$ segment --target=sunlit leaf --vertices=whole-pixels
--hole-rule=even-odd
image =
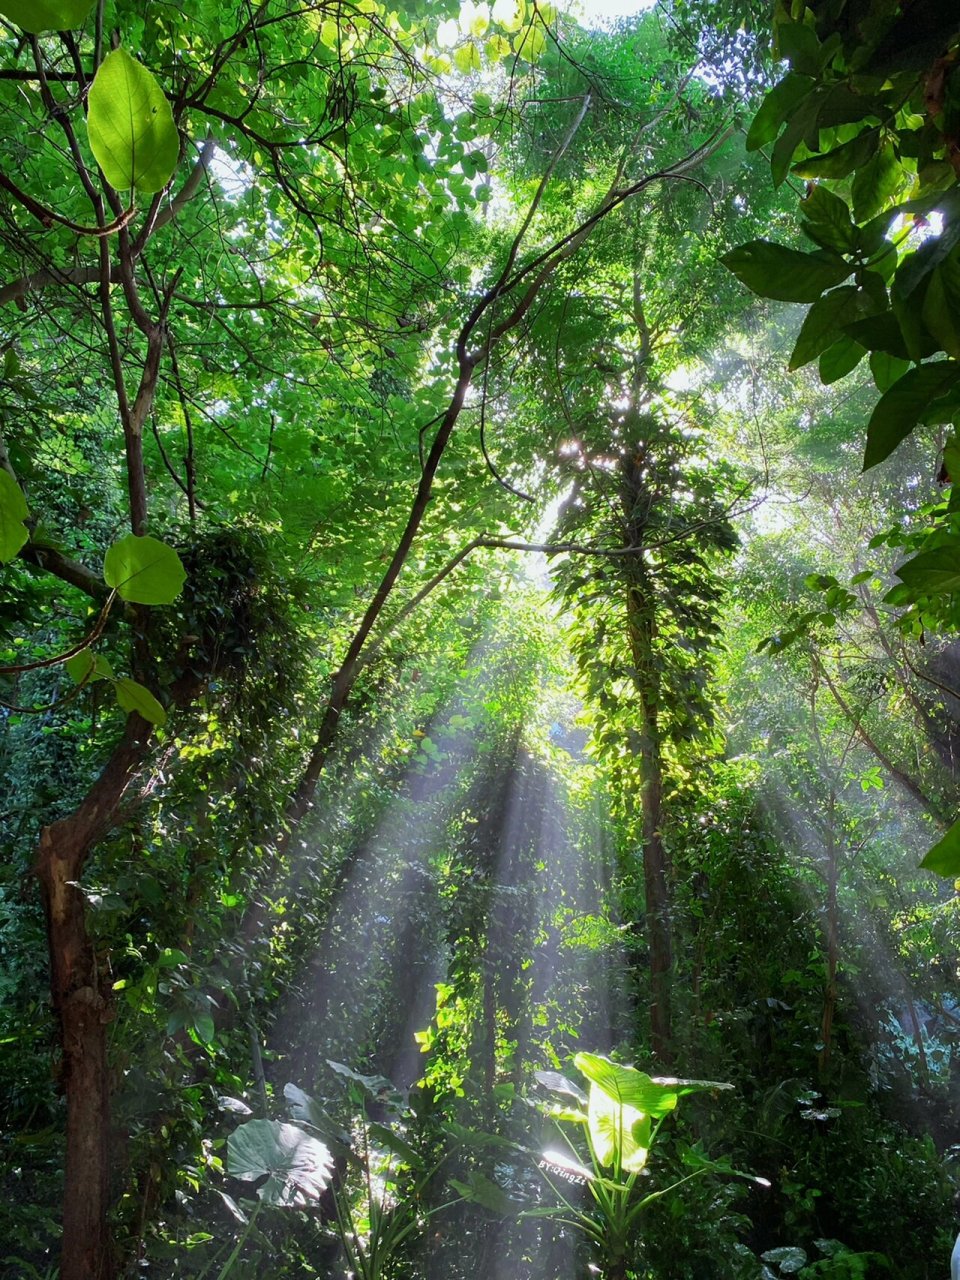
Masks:
[[[28,539],[29,534],[24,522],[29,513],[23,493],[15,479],[4,469],[0,466],[0,563],[13,559]]]
[[[148,194],[162,190],[173,174],[179,155],[179,137],[170,105],[154,76],[121,47],[106,55],[88,93],[88,132],[93,153],[108,182],[119,190],[134,188]]]
[[[173,548],[155,538],[130,534],[112,545],[107,552],[104,561],[104,578],[108,586],[115,588],[121,598],[130,602],[151,605],[169,604],[178,597],[187,575],[179,556]]]
[[[153,694],[145,687],[129,678],[120,678],[113,681],[118,705],[127,712],[137,712],[147,721],[158,726],[165,724],[167,717],[166,711]]]
[[[258,1190],[259,1198],[268,1205],[303,1207],[315,1202],[329,1184],[334,1167],[328,1148],[296,1126],[266,1119],[256,1119],[241,1125],[229,1136],[227,1144],[227,1167],[230,1175],[243,1181],[267,1180]]]

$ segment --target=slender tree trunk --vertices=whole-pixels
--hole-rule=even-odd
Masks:
[[[821,1047],[819,1055],[819,1068],[822,1075],[829,1065],[832,1047],[832,1034],[838,995],[839,941],[839,908],[838,903],[839,869],[835,819],[835,795],[831,794],[829,802],[829,820],[825,913],[825,939],[826,943],[824,1000],[821,1027]]]
[[[77,885],[92,847],[111,829],[128,786],[146,757],[151,727],[135,713],[128,717],[124,732],[100,776],[76,812],[42,829],[36,869],[40,881],[48,929],[52,1001],[61,1026],[61,1076],[67,1104],[66,1149],[61,1280],[111,1280],[114,1271],[108,1234],[110,1120],[106,1028],[112,1017],[110,987],[99,970],[95,948],[86,926],[84,897]]]

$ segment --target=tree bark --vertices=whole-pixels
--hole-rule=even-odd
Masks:
[[[108,1230],[110,1117],[106,1027],[112,1017],[110,987],[99,970],[95,948],[86,926],[84,897],[77,885],[91,849],[112,827],[125,794],[146,756],[152,727],[136,713],[129,715],[121,738],[97,781],[75,813],[42,828],[36,865],[47,921],[52,1002],[61,1030],[61,1079],[67,1102],[66,1147],[61,1280],[111,1280],[113,1269]]]

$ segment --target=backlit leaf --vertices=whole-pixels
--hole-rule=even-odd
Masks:
[[[5,469],[0,468],[0,563],[12,560],[27,541],[29,534],[24,522],[29,513],[26,501],[18,483]]]
[[[960,380],[960,362],[942,361],[912,369],[895,382],[883,395],[875,408],[868,425],[867,442],[863,466],[866,470],[885,460],[901,442],[910,434],[926,410]]]
[[[120,678],[114,681],[115,694],[120,707],[127,712],[137,712],[150,723],[161,726],[165,723],[167,718],[166,711],[151,692],[142,685],[128,678]]]
[[[841,283],[850,275],[852,268],[844,259],[828,251],[807,254],[764,240],[755,240],[740,246],[722,256],[720,261],[754,292],[764,297],[793,302],[815,302],[825,290]]]
[[[155,538],[130,534],[112,545],[107,552],[104,561],[104,578],[108,586],[115,588],[121,598],[130,602],[151,605],[170,604],[180,593],[186,574],[179,556],[173,548]]]
[[[93,153],[108,182],[119,190],[134,188],[148,194],[162,190],[173,174],[179,155],[179,136],[169,103],[153,74],[119,47],[106,56],[89,90],[88,132]]]

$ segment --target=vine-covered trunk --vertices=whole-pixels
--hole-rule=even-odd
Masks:
[[[135,713],[129,716],[121,739],[103,771],[75,812],[42,829],[36,865],[46,913],[52,1004],[59,1021],[61,1045],[61,1078],[67,1105],[61,1280],[111,1280],[113,1265],[107,1227],[109,1189],[110,1119],[106,1027],[111,1018],[110,989],[99,969],[95,947],[87,929],[84,897],[77,885],[91,850],[112,826],[131,779],[144,760],[151,727]]]
[[[672,951],[667,858],[662,835],[663,798],[663,773],[659,744],[655,728],[655,709],[642,700],[641,755],[643,781],[641,793],[643,861],[647,931],[650,959],[650,977],[651,995],[650,1010],[652,1050],[665,1066],[671,1059],[670,979],[672,964]]]
[[[667,857],[662,834],[663,806],[663,766],[657,712],[660,690],[652,650],[654,627],[649,595],[642,583],[632,585],[628,591],[628,620],[631,650],[638,696],[638,732],[641,775],[641,837],[645,898],[646,932],[649,951],[651,1048],[662,1064],[667,1065],[671,1057],[670,977],[672,964],[669,887]]]

